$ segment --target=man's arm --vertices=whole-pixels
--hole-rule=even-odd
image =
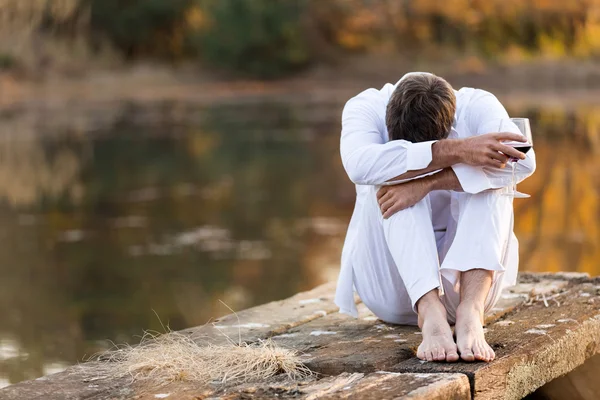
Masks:
[[[502,144],[503,140],[524,140],[521,134],[509,133],[497,133],[464,139],[454,139],[417,143],[400,140],[386,142],[382,134],[385,130],[385,105],[377,90],[370,89],[347,102],[342,115],[342,133],[340,147],[343,165],[349,177],[355,184],[368,185],[381,185],[387,182],[413,178],[457,164],[477,166],[502,167],[506,161],[505,154],[518,157],[523,154],[510,147]]]
[[[510,121],[508,113],[498,99],[490,93],[483,90],[476,90],[467,107],[466,121],[469,130],[473,136],[465,140],[471,140],[485,136],[487,132],[497,131],[501,121],[503,130],[507,130],[523,137],[514,123]],[[478,166],[470,163],[463,162],[452,166],[465,192],[472,193],[478,193],[485,190],[502,188],[512,185],[512,168],[496,168],[485,165]],[[536,165],[534,148],[525,154],[515,167],[515,180],[520,183],[535,171]]]
[[[519,141],[524,142],[527,140],[521,135],[516,133],[506,132],[500,132],[498,133],[492,133],[461,139],[448,139],[435,142],[432,146],[432,161],[426,168],[418,170],[410,171],[389,180],[390,181],[409,179],[459,164],[463,163],[470,166],[494,168],[504,169],[510,156],[521,159],[525,159],[525,155],[512,147],[500,143],[503,141]]]
[[[388,218],[397,212],[412,206],[422,199],[433,190],[445,190],[462,191],[462,187],[457,177],[452,168],[446,168],[441,171],[423,178],[396,185],[382,187],[377,193],[377,199],[384,218]]]
[[[415,204],[433,190],[445,190],[464,191],[470,193],[477,193],[485,190],[501,188],[512,184],[512,170],[503,168],[506,160],[495,159],[500,165],[486,164],[472,159],[465,163],[454,164],[440,172],[430,176],[393,186],[386,186],[380,189],[377,194],[378,201],[384,218],[388,218],[395,213]],[[464,157],[475,157],[478,153],[474,147],[482,145],[481,141],[488,137],[500,134],[482,134],[500,126],[500,121],[507,122],[506,126],[523,139],[516,126],[510,122],[509,117],[501,103],[492,94],[480,90],[480,94],[472,99],[473,106],[469,111],[469,128],[475,136],[463,139],[462,143],[467,145],[461,151]],[[516,180],[520,182],[532,174],[535,169],[535,154],[532,148],[526,155],[521,153],[520,161],[516,165]],[[499,146],[496,151],[505,152]],[[503,153],[499,156],[506,157]]]
[[[424,169],[432,162],[432,153],[431,149],[433,142],[418,143],[414,144],[403,140],[387,141],[384,136],[385,128],[385,102],[380,92],[374,89],[370,89],[347,101],[342,114],[342,130],[340,146],[340,151],[343,165],[351,181],[360,185],[379,185],[404,174],[408,171]]]

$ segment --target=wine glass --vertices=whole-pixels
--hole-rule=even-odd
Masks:
[[[528,118],[511,118],[510,120],[514,123],[522,134],[526,137],[527,141],[526,143],[518,142],[503,142],[503,144],[510,146],[523,153],[527,153],[532,147],[533,143],[531,130]],[[530,195],[516,191],[515,172],[516,165],[519,159],[511,157],[509,161],[512,167],[512,180],[511,191],[503,194],[515,198],[529,198]],[[502,120],[500,126],[500,130],[502,133]]]

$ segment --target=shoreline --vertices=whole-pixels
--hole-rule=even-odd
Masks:
[[[250,79],[231,79],[205,72],[195,67],[169,68],[158,65],[139,65],[113,70],[95,70],[78,77],[50,76],[43,80],[21,79],[10,73],[0,73],[0,111],[10,111],[43,109],[48,110],[84,105],[100,105],[117,101],[140,103],[175,102],[187,102],[197,104],[258,102],[272,99],[278,102],[316,102],[342,104],[357,93],[370,87],[381,87],[384,83],[395,80],[386,77],[400,76],[411,69],[405,67],[383,66],[380,61],[377,68],[369,69],[352,62],[338,74],[332,66],[314,68],[294,77],[272,81],[262,81]],[[455,71],[440,67],[423,68],[444,77],[455,87],[471,86],[489,90],[505,102],[513,104],[568,108],[600,104],[600,64],[586,64],[574,70],[562,64],[531,64],[508,68],[494,67],[485,72]]]

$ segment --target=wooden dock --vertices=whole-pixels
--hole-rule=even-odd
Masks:
[[[302,350],[304,363],[319,376],[292,384],[276,377],[260,384],[243,384],[223,390],[198,387],[192,383],[178,382],[159,388],[150,388],[122,379],[83,379],[72,369],[35,380],[16,384],[0,390],[0,400],[46,399],[51,400],[80,399],[215,399],[397,399],[519,399],[576,368],[600,352],[600,278],[591,278],[583,274],[521,274],[518,285],[505,290],[498,305],[487,318],[487,339],[496,352],[496,360],[490,363],[440,363],[419,361],[413,353],[422,338],[417,327],[388,325],[376,319],[357,298],[359,319],[340,314],[333,303],[334,283],[329,283],[287,299],[248,309],[216,320],[214,324],[182,331],[194,338],[211,338],[216,343],[227,340],[222,333],[248,342],[270,338],[281,346]]]

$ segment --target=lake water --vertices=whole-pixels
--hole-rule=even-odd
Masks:
[[[203,106],[167,103],[146,107],[117,103],[109,111],[94,111],[95,117],[66,117],[63,123],[50,123],[54,118],[26,118],[17,114],[1,116],[4,126],[15,127],[0,137],[0,387],[57,371],[111,345],[107,341],[136,343],[144,329],[162,330],[160,321],[175,330],[206,323],[210,319],[229,312],[218,300],[237,310],[291,295],[336,277],[343,238],[354,204],[354,188],[345,175],[338,156],[340,104],[287,104],[266,102],[250,104]],[[517,234],[521,241],[521,271],[583,271],[600,275],[599,201],[600,177],[600,113],[592,107],[569,112],[558,109],[508,108],[512,115],[531,118],[538,161],[538,173],[518,187],[533,198],[515,201]]]

